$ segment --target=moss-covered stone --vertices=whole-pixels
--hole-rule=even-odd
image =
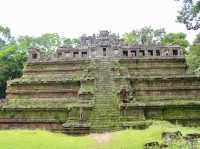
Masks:
[[[186,67],[184,58],[175,59],[153,59],[139,58],[133,59],[127,58],[125,59],[102,59],[80,60],[72,60],[48,62],[49,61],[29,63],[24,70],[24,74],[21,78],[9,81],[7,91],[7,100],[1,105],[0,118],[0,128],[18,127],[27,128],[44,128],[63,131],[70,133],[100,132],[117,130],[129,128],[143,128],[147,127],[152,123],[148,121],[154,119],[167,120],[187,124],[191,121],[199,126],[200,122],[200,77],[187,75],[185,69]]]

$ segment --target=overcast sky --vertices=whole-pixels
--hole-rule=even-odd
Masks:
[[[138,29],[144,26],[151,26],[154,28],[165,28],[167,32],[184,32],[188,34],[188,38],[191,42],[194,36],[198,31],[187,31],[184,25],[175,22],[176,18],[177,12],[180,8],[180,4],[172,0],[0,0],[1,7],[0,10],[0,24],[11,28],[12,34],[17,35],[30,35],[37,36],[47,32],[56,32],[67,37],[78,37],[84,33],[88,34],[96,33],[100,30],[105,29],[116,33],[123,34],[124,32],[128,32],[134,29]]]

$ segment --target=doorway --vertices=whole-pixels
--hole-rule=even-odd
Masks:
[[[106,56],[106,48],[103,48],[103,56]]]

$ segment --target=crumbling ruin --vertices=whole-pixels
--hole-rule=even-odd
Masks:
[[[30,49],[28,61],[22,77],[8,82],[6,102],[1,106],[0,117],[0,129],[11,128],[42,128],[70,133],[81,133],[98,132],[119,130],[124,128],[123,125],[127,128],[143,125],[153,119],[167,120],[173,122],[179,122],[188,125],[200,125],[200,78],[196,76],[187,74],[187,68],[182,49],[178,46],[144,45],[129,45],[124,43],[118,36],[107,31],[101,31],[98,35],[80,37],[81,45],[76,47],[59,47],[56,52],[52,56],[47,58],[39,49]]]

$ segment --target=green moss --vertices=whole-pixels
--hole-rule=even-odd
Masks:
[[[9,85],[18,84],[39,84],[44,83],[42,84],[49,83],[53,83],[51,82],[60,83],[69,83],[78,82],[81,80],[78,78],[64,78],[66,77],[62,78],[54,78],[53,80],[47,76],[48,77],[42,78],[36,78],[32,77],[35,79],[29,79],[25,78],[17,79],[9,81]]]
[[[9,81],[8,86],[8,102],[2,106],[2,110],[0,117],[4,118],[25,118],[47,120],[54,120],[60,123],[70,121],[80,123],[81,112],[83,112],[84,122],[91,122],[91,131],[103,131],[118,130],[122,129],[121,123],[127,124],[131,127],[138,125],[137,120],[153,119],[182,120],[199,119],[200,110],[197,109],[200,107],[199,97],[195,97],[200,83],[198,77],[194,76],[184,76],[179,75],[173,76],[166,74],[183,74],[185,68],[185,64],[183,60],[142,59],[129,59],[119,60],[103,59],[102,61],[99,59],[83,61],[79,61],[47,62],[41,62],[29,64],[26,67],[22,78]],[[129,92],[134,92],[129,99],[136,99],[126,104],[122,104],[119,94],[122,88],[126,88]],[[194,98],[188,98],[184,89],[179,86],[186,86],[186,89],[195,89]],[[173,93],[169,91],[165,94],[157,95],[159,90],[164,88],[167,89],[173,86]],[[51,92],[58,90],[59,94],[43,93],[39,95],[38,91],[46,91]],[[71,94],[65,94],[65,89],[75,91]],[[43,96],[47,99],[38,98]],[[193,88],[188,88],[191,84]],[[11,92],[17,92],[16,94]],[[65,96],[70,96],[69,98]]]
[[[79,89],[79,94],[84,93],[89,93],[94,94],[95,87],[90,85],[84,85],[86,86],[81,86],[80,91]]]
[[[163,115],[164,113],[164,119],[169,119],[167,120],[174,119],[178,120],[180,119],[184,119],[182,120],[186,119],[190,120],[195,119],[200,119],[200,110],[199,108],[195,108],[196,107],[192,108],[169,108],[165,109]]]
[[[54,120],[60,123],[64,123],[67,120],[68,116],[68,112],[66,111],[62,111],[48,110],[50,111],[42,110],[36,110],[36,111],[31,109],[27,110],[8,109],[4,109],[6,110],[0,112],[0,118],[3,119],[14,119],[12,118],[18,119],[25,120],[23,119],[30,120],[39,120],[45,122],[47,120]]]
[[[69,102],[66,100],[62,100],[58,102],[57,100],[38,100],[22,99],[13,99],[8,102],[8,103],[3,105],[2,108],[6,109],[7,108],[18,108],[31,109],[38,108],[55,109],[66,109],[68,110],[72,108],[81,107],[86,107],[90,108],[92,107],[92,103],[88,103],[82,104],[77,101],[78,102]]]

